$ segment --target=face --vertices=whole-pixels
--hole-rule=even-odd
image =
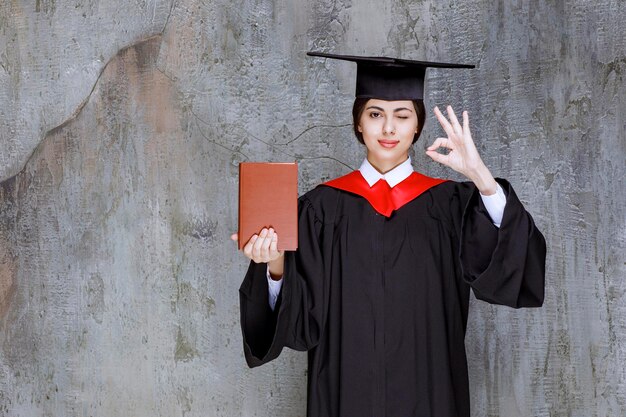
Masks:
[[[370,99],[366,104],[359,121],[358,130],[362,133],[364,142],[367,149],[367,157],[370,163],[382,173],[386,172],[405,161],[408,156],[408,151],[411,145],[418,126],[418,120],[414,105],[411,100],[389,101],[374,99]]]

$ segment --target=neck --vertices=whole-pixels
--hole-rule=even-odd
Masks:
[[[392,162],[382,161],[373,161],[368,157],[368,161],[379,173],[384,174],[392,170],[403,163],[408,159],[408,153],[404,158],[399,161]]]

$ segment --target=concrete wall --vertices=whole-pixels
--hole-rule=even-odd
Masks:
[[[626,182],[626,82],[626,5],[619,0],[577,1],[444,1],[164,0],[103,1],[13,0],[0,5],[0,416],[304,416],[306,355],[287,351],[273,363],[251,371],[242,358],[237,290],[247,264],[227,238],[237,225],[237,163],[249,160],[300,161],[300,191],[357,167],[365,153],[350,132],[354,69],[351,65],[304,57],[305,50],[315,50],[475,63],[477,70],[429,70],[427,108],[449,104],[469,110],[475,140],[493,174],[509,178],[549,241],[546,299],[543,309],[517,311],[473,301],[467,339],[474,416],[626,416]],[[415,165],[430,175],[459,178],[422,155],[424,146],[442,133],[431,113],[422,138],[415,146]]]

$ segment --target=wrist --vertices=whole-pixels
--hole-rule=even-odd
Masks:
[[[281,280],[283,275],[284,269],[284,255],[280,255],[277,259],[268,262],[268,269],[270,276],[270,278],[276,281]]]
[[[483,165],[472,171],[471,175],[468,175],[468,177],[476,186],[481,194],[487,196],[495,194],[497,190],[497,183],[487,167],[483,163]]]

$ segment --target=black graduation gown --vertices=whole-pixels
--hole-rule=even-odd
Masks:
[[[286,253],[284,280],[275,311],[269,308],[266,264],[251,263],[240,289],[241,321],[246,361],[251,368],[277,358],[284,347],[308,352],[308,417],[470,417],[468,372],[464,341],[468,312],[470,286],[478,299],[515,308],[541,306],[544,298],[545,240],[507,182],[498,180],[508,197],[500,229],[494,226],[473,183],[445,182],[429,189],[387,217],[377,213],[364,197],[326,186],[319,186],[299,198],[299,250]]]

